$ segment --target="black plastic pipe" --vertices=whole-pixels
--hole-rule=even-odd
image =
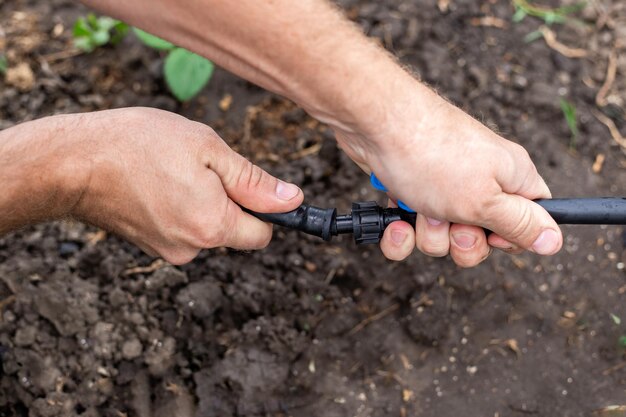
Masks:
[[[245,211],[264,221],[320,237],[328,241],[335,235],[352,233],[357,244],[379,243],[384,231],[388,225],[395,221],[403,220],[415,226],[416,214],[399,208],[384,208],[373,202],[354,202],[352,206],[352,213],[344,215],[337,215],[337,210],[333,208],[325,209],[304,204],[292,211],[285,213],[258,213],[244,208]],[[554,219],[559,224],[626,224],[626,198],[606,197],[608,198],[568,198],[535,200],[535,202],[544,208]]]
[[[551,215],[558,224],[626,224],[626,198],[607,197],[605,198],[579,198],[545,199],[535,201],[541,206]]]

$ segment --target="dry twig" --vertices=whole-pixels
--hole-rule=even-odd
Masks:
[[[395,303],[376,314],[365,319],[358,324],[352,329],[348,333],[348,335],[353,335],[359,332],[369,324],[383,318],[389,314],[395,311],[399,308],[399,304]]]
[[[127,276],[135,274],[144,273],[150,273],[169,265],[168,263],[161,259],[157,259],[148,266],[130,268],[122,272],[122,276]]]
[[[595,410],[593,413],[594,415],[604,417],[610,417],[608,416],[618,417],[623,416],[626,411],[626,405],[611,405],[601,409]]]
[[[97,230],[99,231],[89,233],[86,235],[87,239],[87,246],[91,247],[104,240],[107,236],[107,232],[104,230]]]
[[[441,13],[446,13],[449,9],[450,4],[451,0],[438,0],[437,2],[437,6]]]
[[[0,322],[3,321],[3,311],[5,307],[12,303],[16,300],[16,296],[15,295],[11,295],[6,298],[0,301]]]
[[[243,142],[248,143],[252,138],[252,131],[253,125],[256,119],[262,108],[262,104],[255,106],[250,106],[247,108],[246,115],[244,122],[244,129]]]
[[[563,44],[558,41],[554,32],[545,26],[542,26],[539,30],[543,36],[545,41],[548,46],[563,55],[569,58],[582,58],[587,56],[588,52],[587,50],[578,48],[572,48],[567,46]]]
[[[322,147],[322,143],[317,143],[307,148],[305,148],[299,151],[292,153],[289,157],[290,160],[295,160],[300,159],[307,156],[316,154],[320,151]]]
[[[606,158],[605,154],[599,153],[596,157],[594,162],[592,166],[592,172],[597,174],[601,172]]]
[[[626,150],[626,138],[623,137],[619,131],[613,120],[606,116],[600,112],[592,110],[593,115],[602,123],[608,128],[610,132],[612,137],[617,144],[625,150]]]
[[[54,63],[54,62],[71,58],[84,54],[84,51],[77,49],[66,49],[68,50],[63,50],[40,56],[44,59],[49,63]]]
[[[596,96],[596,104],[600,107],[605,107],[608,103],[606,97],[610,90],[615,80],[617,71],[617,53],[615,49],[611,51],[609,56],[607,70],[607,74],[604,82],[601,88],[598,92]]]
[[[470,24],[474,26],[493,27],[501,29],[505,29],[508,27],[508,23],[504,20],[493,16],[485,16],[481,17],[477,17],[470,19]]]
[[[606,376],[625,367],[626,367],[626,361],[624,361],[607,369],[602,372],[603,375]]]

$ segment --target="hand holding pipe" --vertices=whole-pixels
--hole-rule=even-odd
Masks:
[[[285,213],[257,213],[244,208],[245,211],[264,221],[320,237],[327,241],[335,235],[352,233],[357,244],[371,244],[380,242],[384,231],[389,224],[395,221],[403,220],[415,227],[416,213],[399,208],[382,208],[374,202],[357,202],[352,204],[352,213],[344,215],[337,215],[337,210],[333,208],[325,209],[304,204],[292,211]],[[604,198],[575,198],[543,199],[534,201],[544,208],[554,219],[559,224],[626,224],[626,198],[612,197]]]

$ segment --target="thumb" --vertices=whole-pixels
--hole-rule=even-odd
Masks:
[[[542,255],[552,255],[559,251],[563,242],[562,234],[557,224],[545,209],[532,201],[518,195],[502,194],[502,199],[499,204],[494,205],[487,224],[485,226],[506,240],[520,247]]]
[[[489,213],[487,227],[511,243],[541,255],[552,255],[559,251],[563,242],[562,234],[557,224],[545,209],[532,201],[538,198],[550,198],[551,194],[547,185],[538,173],[527,151],[522,147],[512,142],[505,141],[501,142],[512,158],[501,158],[498,171],[496,176],[502,190]]]
[[[251,210],[270,213],[291,211],[299,206],[303,200],[303,193],[298,186],[279,180],[232,150],[224,144],[227,149],[219,153],[210,167],[219,177],[226,192],[232,200]]]

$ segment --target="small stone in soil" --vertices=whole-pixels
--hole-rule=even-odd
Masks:
[[[142,343],[136,338],[127,341],[123,344],[122,349],[122,354],[124,359],[131,360],[136,358],[140,356],[142,352]]]

